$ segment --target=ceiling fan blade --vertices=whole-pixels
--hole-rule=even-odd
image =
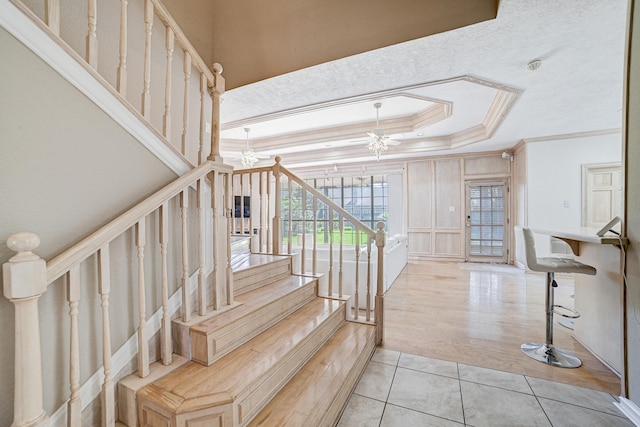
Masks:
[[[383,138],[384,136],[384,130],[379,128],[378,128],[366,133],[368,134],[367,135],[372,138]]]

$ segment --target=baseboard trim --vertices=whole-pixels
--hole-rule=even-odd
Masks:
[[[614,402],[614,404],[635,426],[640,427],[640,408],[632,401],[621,396],[619,396],[619,402]]]

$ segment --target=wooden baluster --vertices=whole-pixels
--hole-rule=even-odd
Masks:
[[[275,183],[274,190],[275,194],[274,199],[274,214],[272,231],[273,235],[272,239],[273,243],[273,254],[281,254],[282,243],[281,222],[282,224],[281,211],[281,182],[280,163],[281,159],[278,155],[275,159],[276,163],[274,169],[274,175]]]
[[[366,320],[370,322],[371,304],[371,255],[372,245],[371,238],[367,235],[367,266],[366,299]]]
[[[360,232],[356,227],[355,232],[355,284],[354,315],[354,319],[358,320],[359,316],[359,269],[360,247]],[[354,226],[355,229],[355,223]]]
[[[80,298],[80,277],[79,264],[77,264],[69,270],[67,288],[67,300],[69,304],[70,328],[70,362],[69,369],[70,391],[70,397],[67,406],[67,426],[81,426],[81,415],[82,409],[80,397],[80,369],[78,315],[79,311],[78,307]]]
[[[258,223],[259,229],[259,252],[264,252],[264,236],[263,238],[264,229],[263,224],[265,220],[264,217],[264,201],[263,197],[264,193],[263,184],[263,179],[262,172],[259,172],[259,201],[260,205],[259,216],[259,225]]]
[[[3,287],[4,296],[14,305],[14,341],[14,368],[15,375],[13,407],[13,426],[25,426],[42,427],[49,426],[49,419],[43,407],[42,363],[40,337],[38,299],[47,290],[46,275],[46,262],[31,252],[39,246],[40,240],[38,236],[32,233],[19,233],[8,237],[7,244],[9,249],[18,253],[3,264],[4,283]]]
[[[384,229],[385,223],[381,221],[377,223],[377,230],[375,238],[378,253],[377,268],[377,289],[375,303],[375,321],[377,325],[376,343],[379,346],[383,344],[384,332],[384,321],[383,317],[384,309],[384,249],[386,238]]]
[[[191,298],[189,274],[188,239],[188,188],[181,192],[180,196],[181,214],[182,238],[182,317],[184,322],[190,321],[191,317]]]
[[[204,237],[206,228],[205,207],[205,197],[204,178],[197,179],[197,197],[198,219],[198,286],[198,312],[200,316],[206,315],[207,303],[205,269],[205,262],[206,242]]]
[[[189,94],[190,80],[192,65],[191,66],[192,59],[190,54],[188,51],[184,51],[184,61],[183,65],[184,79],[184,91],[183,114],[183,128],[181,146],[181,153],[186,157],[187,153],[188,137],[189,108]]]
[[[211,146],[209,160],[220,162],[222,161],[220,154],[220,112],[221,96],[225,90],[225,79],[221,74],[223,70],[222,66],[216,62],[212,67],[214,76],[214,80],[210,89],[210,93],[212,101],[212,120],[211,125],[212,129],[211,138]]]
[[[220,193],[219,188],[219,173],[214,170],[211,176],[211,197],[212,219],[212,236],[213,278],[213,290],[212,301],[214,310],[219,310],[221,306],[220,285],[219,287],[220,260],[219,245],[222,239],[220,238],[219,229],[219,197]]]
[[[109,245],[108,243],[99,249],[97,254],[98,258],[98,275],[99,293],[101,298],[102,320],[102,341],[104,376],[104,382],[102,388],[101,404],[102,408],[102,426],[115,426],[115,390],[111,372],[112,362],[112,357],[109,315],[109,298],[111,285],[110,278],[110,262]]]
[[[271,210],[271,202],[270,195],[271,191],[270,178],[270,171],[266,171],[266,178],[265,183],[267,192],[266,199],[266,222],[267,248],[267,252],[273,254],[273,244],[271,230],[271,220],[270,222],[271,214],[270,216]]]
[[[198,154],[198,164],[202,164],[206,160],[205,151],[205,142],[207,130],[206,128],[205,107],[206,96],[207,86],[207,78],[204,72],[200,72],[200,134]]]
[[[237,228],[239,234],[244,234],[244,196],[243,198],[244,192],[244,173],[240,173],[239,176],[239,216],[234,224],[234,232]],[[235,200],[234,202],[234,216],[235,214]],[[237,225],[238,219],[240,226]]]
[[[166,54],[166,69],[165,92],[165,102],[163,120],[163,134],[167,139],[171,139],[171,97],[172,63],[174,47],[174,32],[170,27],[166,27],[166,38],[165,42]]]
[[[292,198],[292,181],[289,177],[288,182],[288,207],[289,205],[288,214],[288,254],[293,254],[292,248],[293,230],[292,232],[293,227],[292,216],[293,209]]]
[[[154,15],[154,6],[151,0],[145,0],[144,12],[145,32],[144,70],[142,104],[142,115],[148,120],[150,119],[151,101],[150,97],[151,95],[150,91],[151,83],[151,46],[152,40],[151,40]]]
[[[248,177],[249,175],[249,189],[248,193],[250,197],[249,200],[249,209],[250,215],[248,220],[248,224],[249,234],[252,235],[253,233],[253,229],[252,218],[255,218],[255,212],[252,208],[253,196],[253,173],[249,172]],[[250,249],[252,245],[250,243]]]
[[[120,29],[119,52],[119,62],[117,70],[117,74],[116,89],[122,96],[126,96],[127,70],[126,62],[127,62],[127,25],[128,20],[127,15],[127,10],[128,0],[121,0],[120,17]]]
[[[339,242],[340,242],[339,247],[339,265],[338,286],[339,292],[338,290],[338,295],[341,299],[343,296],[343,263],[344,259],[343,255],[344,243],[344,218],[341,214],[339,217],[339,235],[340,233]]]
[[[301,187],[301,202],[302,224],[302,234],[301,257],[301,274],[304,274],[306,271],[305,263],[306,255],[306,190]]]
[[[232,253],[231,250],[231,240],[229,237],[232,232],[232,216],[233,206],[232,173],[226,173],[226,188],[225,192],[226,200],[227,222],[227,236],[225,237],[227,244],[227,259],[226,278],[227,304],[232,305],[234,300],[233,285],[233,274],[231,260]]]
[[[96,21],[97,13],[97,0],[88,0],[88,30],[86,38],[86,61],[92,68],[97,69],[98,57],[98,50],[96,30],[97,19]]]
[[[143,216],[138,222],[136,226],[136,238],[138,265],[138,313],[139,317],[138,336],[138,375],[143,378],[149,375],[149,354],[148,335],[146,321],[146,291],[145,282],[144,259],[144,250],[146,243],[146,220]]]
[[[167,259],[168,249],[168,243],[170,238],[169,231],[169,223],[168,214],[169,216],[168,202],[164,202],[160,207],[159,212],[160,219],[159,230],[159,234],[161,258],[161,262],[162,304],[161,335],[161,360],[164,365],[170,365],[172,362],[172,343],[171,320],[169,309],[168,269],[168,263]]]
[[[317,221],[318,203],[316,195],[314,193],[313,200],[313,239],[312,262],[312,273],[315,275],[317,272]]]
[[[56,36],[60,36],[60,4],[59,0],[45,0],[45,22],[49,28]]]
[[[328,295],[331,296],[333,295],[333,229],[334,225],[333,218],[334,212],[333,214],[333,210],[329,205],[328,210],[329,219],[327,225],[328,229],[329,243],[329,261],[328,284]]]

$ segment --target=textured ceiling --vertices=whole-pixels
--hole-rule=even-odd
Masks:
[[[485,101],[468,90],[443,84],[464,77],[503,87],[517,94],[492,132],[484,140],[453,148],[455,144],[439,150],[415,149],[405,153],[402,145],[390,148],[381,161],[400,160],[413,156],[499,150],[512,147],[523,139],[618,129],[621,125],[622,91],[627,0],[579,0],[558,2],[554,0],[502,0],[496,19],[311,67],[231,90],[224,95],[222,114],[223,129],[233,133],[223,140],[222,151],[231,152],[238,149],[237,129],[247,126],[259,128],[261,121],[303,111],[333,107],[349,100],[370,99],[370,103],[363,103],[375,122],[373,100],[405,88],[423,85],[431,86],[435,98],[452,104],[452,116],[446,119],[454,122],[464,117],[465,105],[482,105]],[[303,138],[287,138],[288,133],[301,131],[299,127],[288,129],[285,125],[278,129],[277,137],[257,134],[252,143],[255,150],[271,155],[282,155],[284,165],[291,167],[313,165],[355,162],[369,159],[365,144],[361,144],[362,157],[356,156],[354,150],[340,152],[326,144],[344,139],[339,133],[323,139],[324,148],[312,135],[322,133],[317,124],[310,123],[308,141]],[[544,60],[538,71],[529,71],[525,65],[535,58]],[[406,136],[413,139],[414,147],[418,147],[415,134]],[[278,141],[283,143],[280,153]]]

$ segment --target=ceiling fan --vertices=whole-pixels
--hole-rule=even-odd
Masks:
[[[249,143],[249,136],[250,128],[243,128],[246,134],[245,145],[244,149],[237,155],[233,157],[239,158],[242,164],[246,168],[251,168],[254,164],[260,160],[264,159],[268,159],[271,157],[268,155],[260,154],[255,152]]]
[[[377,158],[379,160],[382,153],[388,149],[388,146],[394,145],[398,145],[401,143],[399,141],[393,140],[386,136],[383,129],[380,128],[379,123],[379,110],[383,104],[380,102],[378,102],[373,105],[376,110],[376,128],[366,134],[371,138],[368,144],[369,149]]]

